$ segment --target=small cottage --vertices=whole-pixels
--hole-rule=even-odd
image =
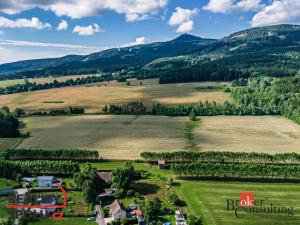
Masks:
[[[166,166],[166,161],[164,160],[158,160],[158,168],[161,169],[165,168]]]

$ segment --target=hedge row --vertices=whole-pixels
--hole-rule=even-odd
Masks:
[[[140,156],[145,160],[149,161],[166,160],[170,162],[209,162],[232,163],[261,163],[282,164],[300,164],[300,154],[294,153],[280,153],[276,154],[258,153],[254,152],[250,153],[240,152],[221,152],[213,151],[201,152],[197,152],[179,151],[177,152],[162,152],[158,153],[154,152],[142,152]]]
[[[172,164],[171,168],[174,173],[178,176],[183,177],[202,177],[200,176],[209,177],[217,177],[240,178],[279,178],[288,179],[292,178],[299,179],[300,177],[300,165],[282,165],[266,164],[244,163],[246,164],[238,163],[227,163],[229,164],[221,163],[181,163],[179,164]]]
[[[22,159],[29,160],[34,159],[34,160],[38,159],[57,160],[94,160],[99,159],[99,155],[98,151],[89,150],[67,149],[55,149],[51,150],[41,149],[8,149],[3,152],[3,155],[5,159],[10,160],[15,160]]]

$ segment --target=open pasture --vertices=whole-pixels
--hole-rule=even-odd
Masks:
[[[181,186],[177,188],[177,191],[181,197],[185,200],[188,206],[185,210],[196,215],[201,215],[206,225],[278,225],[294,225],[299,224],[300,218],[300,205],[299,200],[300,196],[299,189],[299,184],[285,183],[263,183],[241,182],[200,181],[182,181]],[[238,215],[241,218],[236,218],[234,211],[227,210],[227,199],[239,200],[241,192],[254,192],[254,200],[264,200],[263,206],[270,207],[269,205],[293,208],[293,215],[288,216],[288,213],[270,213],[250,214],[238,210]]]
[[[73,148],[98,150],[102,157],[108,159],[135,159],[139,158],[140,153],[144,151],[174,151],[183,149],[197,151],[213,150],[220,151],[224,150],[229,151],[249,152],[253,151],[270,153],[281,152],[300,152],[300,126],[289,120],[279,117],[266,116],[260,117],[237,117],[230,116],[202,117],[195,128],[190,129],[188,117],[144,116],[139,117],[131,115],[84,115],[82,116],[31,117],[23,119],[26,124],[25,132],[31,132],[31,137],[24,140],[18,148]]]
[[[94,113],[101,112],[104,105],[115,104],[122,104],[127,103],[130,101],[142,101],[147,105],[151,105],[155,102],[159,102],[163,104],[170,105],[189,103],[196,103],[200,101],[205,101],[221,103],[227,100],[230,101],[230,96],[221,90],[197,90],[196,87],[203,86],[219,86],[227,83],[210,82],[194,83],[168,84],[160,85],[152,79],[150,80],[142,80],[142,86],[126,86],[126,83],[108,82],[72,87],[45,90],[7,95],[0,96],[0,106],[6,105],[13,109],[17,107],[22,108],[26,111],[45,111],[53,109],[64,108],[71,106],[81,106],[85,108],[87,112]]]

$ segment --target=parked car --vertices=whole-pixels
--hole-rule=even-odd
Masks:
[[[94,217],[90,217],[86,220],[89,221],[96,221],[96,218]]]

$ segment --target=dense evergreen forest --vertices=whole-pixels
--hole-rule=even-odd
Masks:
[[[10,138],[15,137],[19,137],[20,135],[19,128],[20,124],[17,117],[15,113],[11,113],[8,107],[2,107],[2,109],[0,109],[0,137]]]
[[[279,114],[284,116],[300,124],[300,76],[294,76],[296,77],[276,78],[265,78],[249,79],[246,87],[240,87],[232,88],[231,95],[242,107],[258,108],[265,114]]]

